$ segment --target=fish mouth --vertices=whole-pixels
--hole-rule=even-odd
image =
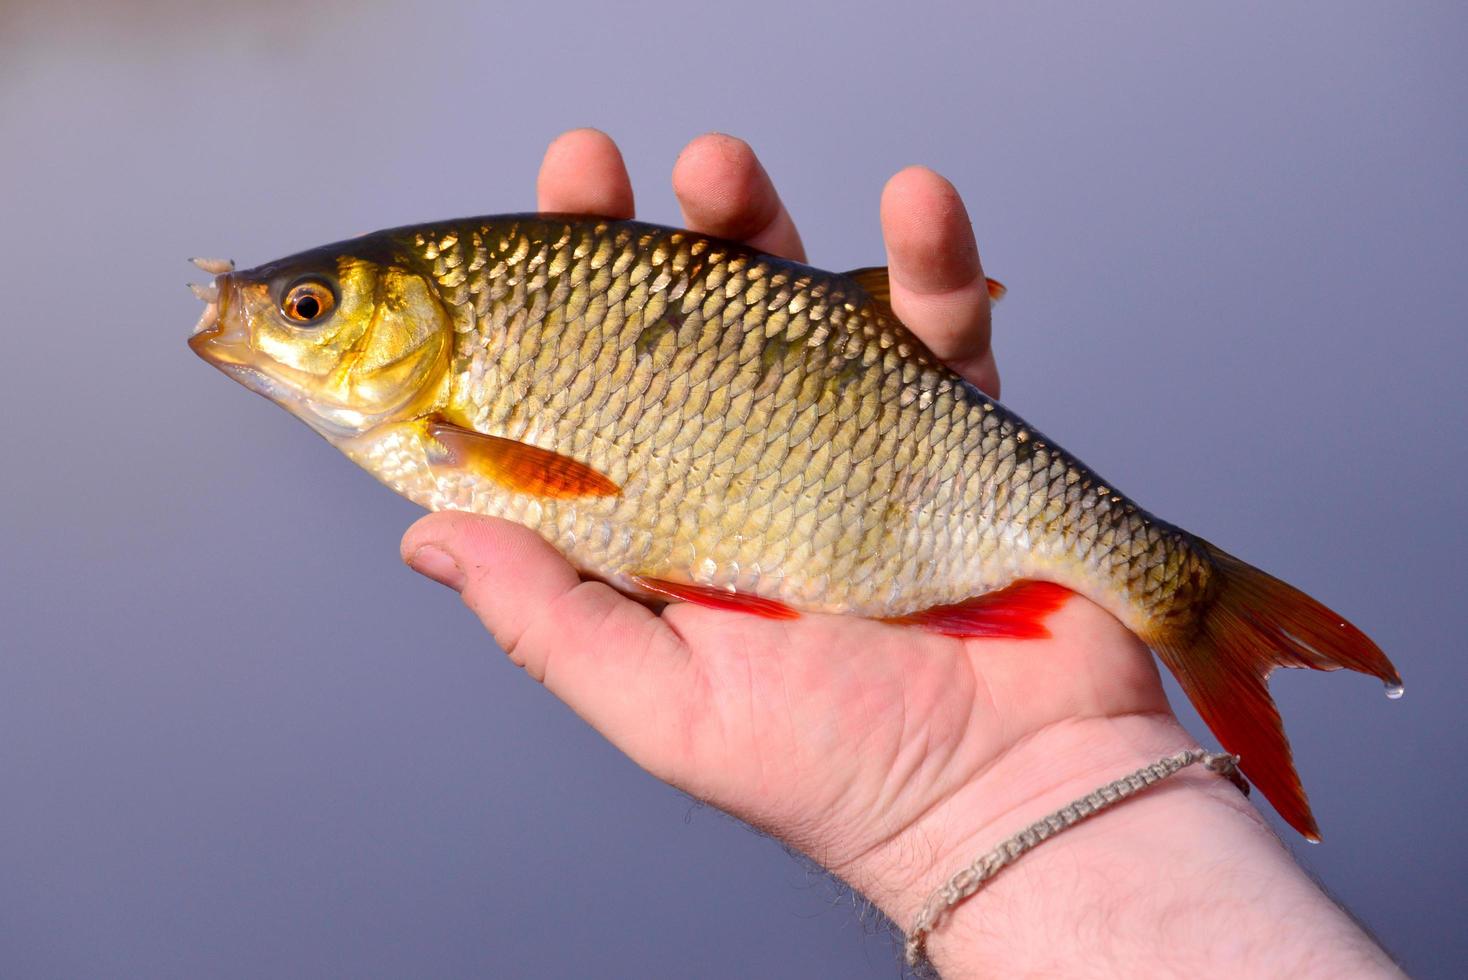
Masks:
[[[187,341],[189,346],[198,356],[229,376],[249,390],[281,404],[289,404],[299,397],[285,384],[261,370],[252,363],[257,358],[248,341],[248,332],[242,317],[227,317],[229,308],[237,301],[238,287],[233,278],[233,263],[227,260],[190,259],[197,267],[216,275],[209,285],[188,284],[194,295],[206,304]]]
[[[206,285],[189,282],[189,289],[196,297],[205,303],[205,307],[191,331],[188,341],[190,348],[202,358],[221,367],[227,362],[243,361],[237,352],[232,355],[232,348],[246,349],[248,339],[242,326],[230,327],[230,318],[225,315],[238,290],[233,278],[233,264],[227,260],[192,259],[193,264],[206,271],[216,272],[212,281]]]
[[[232,288],[231,275],[234,270],[233,260],[221,259],[193,258],[189,261],[200,269],[215,277],[211,284],[188,283],[189,289],[195,296],[207,305],[191,331],[190,346],[202,354],[199,346],[209,338],[205,335],[217,334],[222,318],[224,299]]]

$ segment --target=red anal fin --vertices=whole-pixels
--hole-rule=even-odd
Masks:
[[[1051,635],[1042,621],[1072,594],[1068,589],[1050,582],[1022,580],[1005,588],[954,604],[937,606],[900,616],[882,619],[887,623],[918,626],[929,631],[955,637],[1000,637],[1030,639],[1045,638]]]
[[[1007,293],[1007,287],[1000,282],[989,277],[986,281],[987,290],[991,302],[997,302],[1003,298]]]
[[[799,612],[778,601],[754,595],[742,594],[715,587],[676,582],[640,575],[632,575],[631,580],[642,589],[669,598],[693,603],[711,608],[744,612],[770,619],[788,620],[799,618]]]
[[[593,468],[570,457],[515,440],[484,434],[441,420],[429,420],[426,430],[431,439],[429,458],[432,465],[461,468],[492,480],[515,492],[558,498],[618,495],[622,490],[615,482]]]

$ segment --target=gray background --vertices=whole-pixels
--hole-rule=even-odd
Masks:
[[[954,4],[950,6],[564,3],[391,8],[235,2],[214,15],[180,3],[0,5],[0,532],[0,974],[7,976],[895,976],[892,944],[779,848],[644,775],[500,656],[454,597],[399,565],[396,540],[416,514],[294,421],[195,360],[182,343],[200,306],[184,289],[189,254],[226,254],[248,264],[378,226],[528,206],[543,145],[564,127],[594,123],[622,141],[648,219],[676,219],[666,177],[676,150],[697,131],[716,127],[750,138],[776,178],[818,264],[837,269],[881,261],[875,202],[884,177],[912,161],[949,173],[970,201],[989,270],[1011,286],[995,333],[1009,402],[1151,508],[1345,609],[1397,659],[1409,691],[1399,704],[1358,675],[1284,675],[1275,684],[1326,839],[1318,848],[1285,836],[1307,866],[1419,976],[1448,976],[1463,969],[1465,602],[1465,237],[1468,233],[1465,16],[1462,4]]]

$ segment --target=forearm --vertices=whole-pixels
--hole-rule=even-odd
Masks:
[[[1002,870],[975,895],[956,906],[926,940],[929,957],[945,977],[1012,975],[1344,976],[1399,975],[1399,971],[1369,937],[1307,877],[1263,821],[1225,779],[1195,766],[1057,835]],[[1174,720],[1155,715],[1074,724],[1024,743],[916,828],[846,869],[849,877],[905,929],[929,895],[956,871],[1027,825],[1113,779],[1192,744]]]

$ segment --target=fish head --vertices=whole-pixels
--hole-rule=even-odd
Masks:
[[[380,426],[432,413],[447,397],[454,326],[430,279],[375,242],[365,239],[317,249],[240,272],[227,262],[195,259],[200,268],[217,273],[212,285],[193,288],[207,306],[188,343],[195,353],[249,389],[276,402],[336,444]]]

